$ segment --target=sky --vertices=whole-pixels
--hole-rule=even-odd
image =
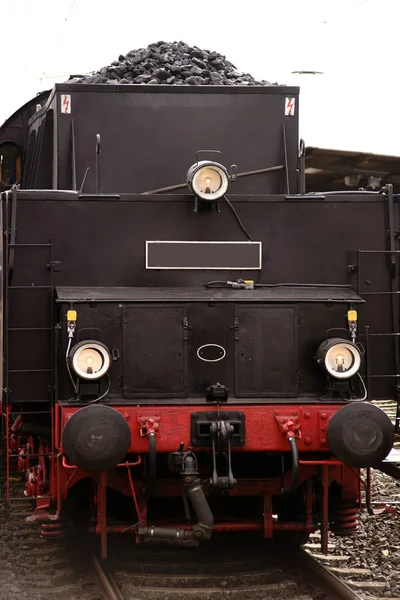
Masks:
[[[170,41],[179,40],[224,54],[239,69],[271,82],[300,86],[300,133],[308,146],[360,151],[400,156],[400,123],[397,107],[400,89],[400,78],[398,74],[398,30],[400,0],[217,0],[211,3],[188,0],[69,0],[19,0],[12,3],[0,0],[2,19],[1,37],[2,75],[0,86],[0,123],[37,93],[67,79],[70,74],[89,73],[109,64],[120,55],[159,40]],[[296,74],[295,71],[317,71],[321,74]]]

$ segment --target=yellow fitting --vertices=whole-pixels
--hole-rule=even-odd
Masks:
[[[347,320],[350,322],[356,322],[357,320],[357,311],[355,310],[349,310],[347,314]]]
[[[67,321],[71,322],[75,322],[77,319],[77,311],[73,310],[68,310],[67,313]]]

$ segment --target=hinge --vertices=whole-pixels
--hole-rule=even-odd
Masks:
[[[349,264],[351,265],[347,265],[347,268],[348,274],[356,274],[358,272],[358,268],[357,265],[353,264]]]
[[[61,261],[50,261],[50,262],[46,264],[46,269],[53,272],[60,272],[61,268]]]
[[[229,330],[230,329],[233,331],[238,332],[239,330],[239,319],[240,318],[236,317],[234,319],[234,324],[231,326],[229,326]],[[239,339],[240,339],[238,334],[236,334],[235,337],[235,341],[239,341]]]
[[[185,316],[183,318],[183,340],[185,343],[188,339],[188,335],[187,331],[192,329],[192,326],[189,325],[188,318],[189,317]]]
[[[399,239],[400,237],[400,231],[398,230],[394,230],[393,233],[394,239]],[[386,230],[386,239],[389,240],[391,235],[391,234],[390,230]]]
[[[304,323],[304,317],[303,313],[299,312],[298,313],[298,320],[297,318],[298,323],[298,327],[302,326]]]
[[[239,321],[238,317],[235,317],[234,320],[234,324],[231,326],[229,326],[230,329],[236,331],[240,330],[239,329]]]

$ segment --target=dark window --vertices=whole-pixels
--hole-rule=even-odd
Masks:
[[[21,177],[21,154],[18,146],[12,143],[5,143],[0,146],[0,183],[7,186],[11,186],[19,182]]]

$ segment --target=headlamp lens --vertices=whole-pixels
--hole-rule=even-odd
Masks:
[[[73,347],[69,356],[70,363],[76,375],[82,379],[91,380],[95,380],[99,379],[107,373],[111,363],[111,358],[107,347],[100,342],[94,341],[84,341]]]
[[[347,379],[353,376],[359,371],[361,364],[361,354],[359,348],[351,342],[340,338],[332,338],[324,341],[319,347],[317,353],[317,358],[319,363],[324,366],[329,375],[338,379]]]

